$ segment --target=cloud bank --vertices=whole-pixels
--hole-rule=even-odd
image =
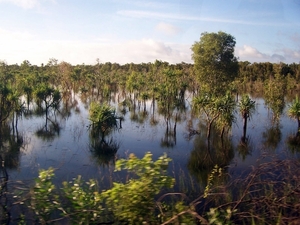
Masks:
[[[300,63],[300,49],[296,50],[294,50],[287,48],[282,48],[274,50],[274,53],[270,54],[263,53],[256,49],[256,48],[246,45],[244,45],[244,46],[236,48],[236,55],[240,58],[238,59],[242,61],[259,62],[271,62],[278,63],[280,62],[291,63],[293,62]]]
[[[74,64],[94,64],[97,58],[99,58],[101,62],[116,62],[122,64],[133,62],[135,63],[148,62],[153,62],[157,59],[170,62],[170,63],[187,62],[191,62],[191,57],[190,46],[179,44],[167,43],[151,39],[130,40],[128,41],[116,42],[100,39],[96,39],[88,41],[54,40],[39,40],[29,33],[14,32],[0,29],[0,60],[4,60],[10,64],[18,63],[19,64],[25,60],[29,60],[33,64],[38,65],[42,63],[47,63],[50,58],[55,58],[61,61],[65,61]]]

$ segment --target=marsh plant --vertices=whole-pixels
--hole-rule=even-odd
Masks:
[[[128,159],[116,160],[116,173],[128,173],[128,179],[123,183],[115,181],[110,189],[101,191],[101,187],[96,180],[92,179],[86,182],[79,176],[70,181],[64,181],[60,188],[53,183],[55,169],[41,170],[38,177],[28,193],[24,193],[13,205],[24,204],[26,215],[20,214],[23,222],[32,222],[32,215],[36,215],[34,221],[38,224],[55,224],[59,222],[67,224],[194,224],[298,224],[300,215],[300,163],[295,160],[278,160],[262,163],[247,174],[229,181],[222,177],[228,175],[224,169],[216,165],[210,172],[205,189],[199,192],[199,197],[190,200],[184,193],[173,193],[172,190],[175,180],[165,174],[170,160],[165,154],[153,162],[152,153],[146,153],[144,157],[140,159],[131,153]]]

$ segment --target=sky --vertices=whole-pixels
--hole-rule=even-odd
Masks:
[[[25,59],[34,65],[47,64],[50,59],[55,59],[73,64],[96,64],[98,59],[101,63],[109,62],[122,64],[131,63],[147,63],[159,60],[168,62],[172,64],[184,62],[193,64],[191,46],[200,39],[202,33],[223,31],[235,37],[236,43],[235,54],[239,61],[285,63],[300,63],[300,0],[164,0],[139,1],[135,0],[0,0],[0,60],[10,64],[21,64]]]

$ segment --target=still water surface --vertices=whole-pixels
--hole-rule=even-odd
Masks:
[[[237,175],[262,161],[270,160],[274,155],[279,158],[292,157],[298,157],[299,153],[294,153],[288,148],[286,143],[289,136],[295,134],[297,127],[297,123],[286,116],[286,110],[282,115],[278,125],[272,123],[272,114],[265,105],[262,98],[255,98],[257,110],[248,123],[247,133],[249,140],[249,144],[246,150],[239,146],[242,134],[243,122],[239,114],[230,134],[226,141],[226,152],[221,152],[215,147],[215,152],[207,158],[204,140],[205,132],[198,124],[198,119],[192,117],[190,111],[190,102],[187,98],[186,105],[188,110],[181,115],[181,119],[177,122],[176,135],[166,136],[166,123],[163,117],[156,112],[152,115],[151,102],[147,103],[147,116],[142,116],[142,109],[134,114],[128,110],[125,114],[121,129],[112,133],[107,139],[112,138],[119,146],[117,153],[108,164],[102,163],[101,158],[94,156],[90,149],[88,110],[87,104],[82,103],[79,97],[75,95],[73,100],[77,102],[76,107],[72,108],[68,116],[63,118],[57,112],[56,119],[61,129],[52,138],[42,138],[36,135],[37,130],[45,125],[45,116],[23,116],[18,123],[18,130],[25,140],[18,159],[19,161],[17,168],[8,169],[9,181],[19,180],[28,181],[37,176],[39,169],[56,168],[56,180],[58,184],[65,180],[70,180],[80,174],[86,180],[93,178],[98,179],[104,189],[111,184],[113,173],[113,161],[118,158],[126,158],[131,152],[142,158],[147,150],[153,153],[155,159],[165,152],[172,160],[169,167],[169,174],[178,178],[183,176],[189,179],[193,176],[197,182],[204,182],[200,178],[206,176],[200,173],[206,173],[210,171],[202,164],[212,159],[215,164],[223,160],[223,166],[229,166],[228,171],[233,175]],[[191,138],[187,138],[190,125],[195,129],[200,129],[200,135],[195,135]],[[220,145],[218,137],[212,137],[212,146]],[[150,121],[154,119],[159,122],[155,125]],[[117,112],[121,115],[117,104],[113,104],[117,107]]]

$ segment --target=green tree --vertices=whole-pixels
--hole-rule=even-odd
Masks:
[[[39,85],[38,85],[34,91],[34,95],[35,95],[37,101],[40,102],[44,103],[44,108],[46,115],[46,119],[48,116],[48,112],[50,108],[57,108],[59,105],[61,98],[61,96],[60,91],[44,83],[43,83]],[[39,105],[42,107],[42,106],[40,103]]]
[[[118,122],[117,124],[118,117],[116,116],[115,109],[111,108],[109,105],[105,104],[101,105],[95,102],[90,103],[89,115],[89,119],[91,122],[92,131],[93,135],[97,135],[97,134],[101,133],[101,137],[103,141],[105,139],[104,138],[108,131],[118,128]]]
[[[278,122],[280,116],[283,112],[285,105],[285,99],[287,83],[285,78],[281,75],[278,73],[276,73],[274,78],[272,77],[265,82],[264,95],[265,100],[265,104],[272,110],[273,114],[273,122]]]
[[[224,126],[231,126],[231,125],[234,120],[233,114],[235,106],[235,103],[233,99],[229,93],[222,97],[216,97],[211,94],[205,93],[203,94],[199,95],[193,99],[193,108],[199,112],[201,117],[203,114],[207,123],[207,140],[209,141],[210,139],[211,131],[214,123],[218,121],[218,125],[220,125],[223,131]]]
[[[234,55],[234,49],[236,42],[234,37],[224,32],[219,31],[218,33],[208,33],[206,32],[201,34],[200,41],[193,44],[191,48],[193,52],[192,57],[193,58],[196,72],[202,91],[209,92],[215,95],[219,95],[224,93],[228,88],[228,84],[230,84],[238,74],[238,63],[237,59]]]
[[[298,124],[298,130],[300,130],[300,101],[297,95],[294,101],[293,101],[288,110],[288,113],[289,117],[296,119]]]
[[[294,101],[293,101],[288,110],[288,115],[289,117],[297,120],[298,128],[297,127],[297,132],[295,136],[293,135],[288,138],[288,143],[291,147],[296,148],[300,146],[300,101],[297,95]]]
[[[255,110],[255,101],[251,100],[249,96],[250,95],[243,95],[240,101],[239,102],[239,106],[238,104],[239,110],[243,119],[243,131],[242,142],[246,143],[246,138],[247,122],[248,120],[254,112]]]

